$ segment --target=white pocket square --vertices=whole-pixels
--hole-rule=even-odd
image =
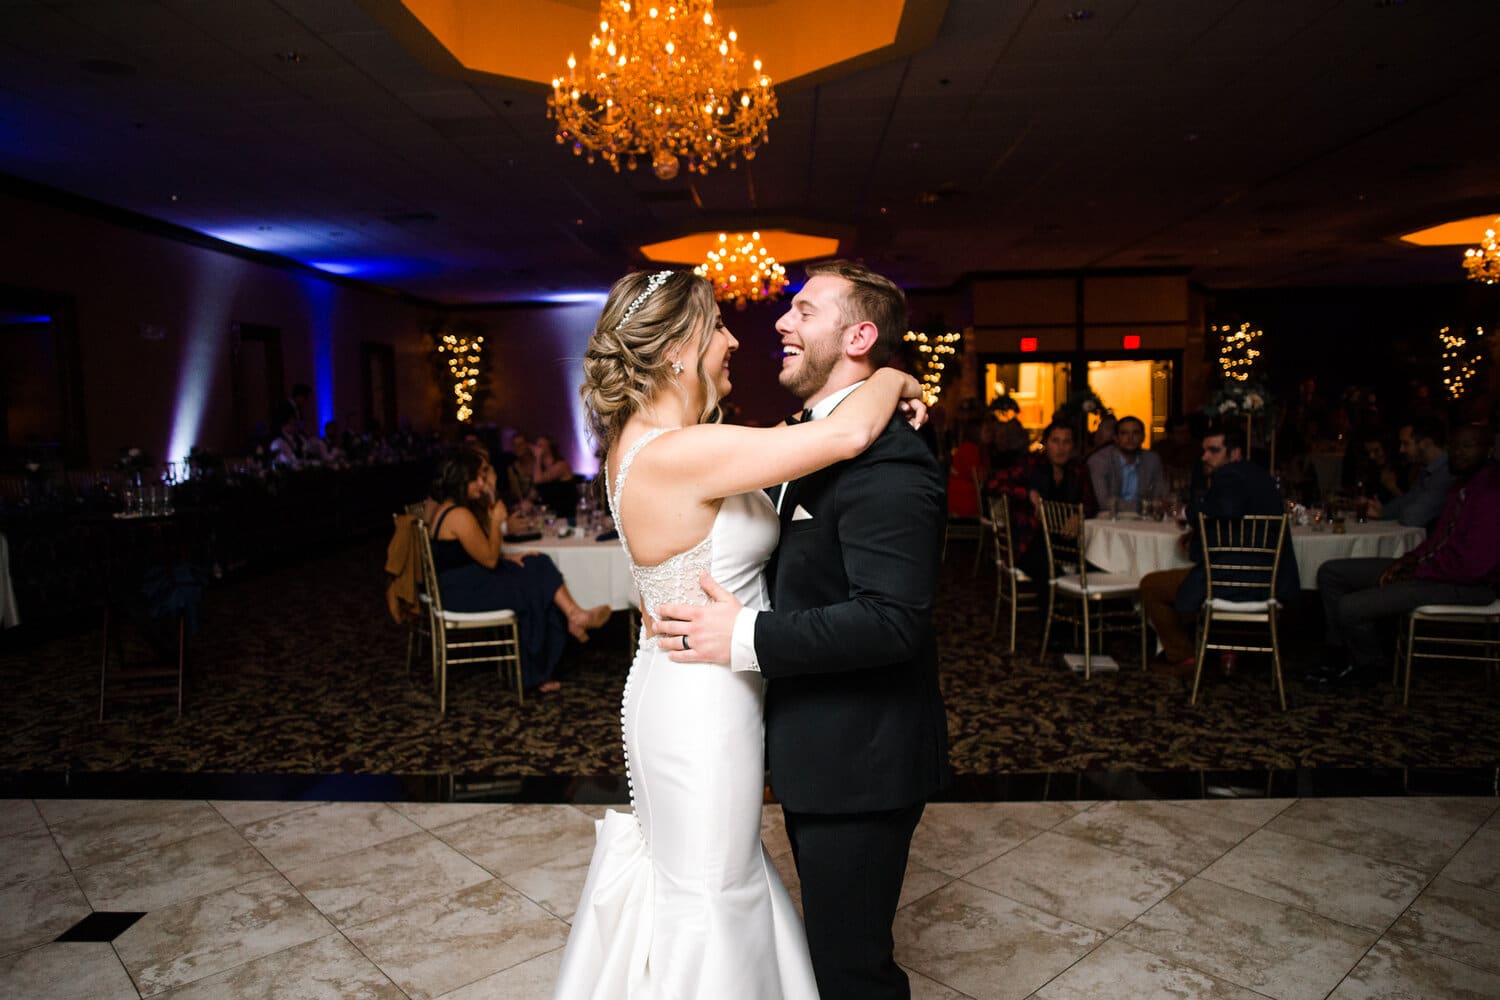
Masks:
[[[813,515],[805,509],[801,504],[795,506],[791,519],[793,522],[813,519]]]

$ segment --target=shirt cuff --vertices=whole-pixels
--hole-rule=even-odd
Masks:
[[[746,607],[738,612],[732,632],[730,665],[732,671],[739,672],[748,671],[759,672],[760,668],[754,645],[755,624],[759,611]]]

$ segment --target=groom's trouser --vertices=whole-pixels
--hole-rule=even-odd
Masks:
[[[901,809],[876,813],[830,814],[785,812],[786,827],[800,879],[804,918],[820,1000],[910,1000],[909,982],[893,958],[892,926],[906,868],[909,845],[926,803],[919,803]]]

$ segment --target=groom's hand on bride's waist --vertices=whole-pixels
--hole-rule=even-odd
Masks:
[[[705,573],[700,575],[700,585],[710,600],[708,605],[664,604],[657,608],[658,619],[651,626],[658,648],[668,652],[672,661],[730,664],[734,623],[743,604]]]

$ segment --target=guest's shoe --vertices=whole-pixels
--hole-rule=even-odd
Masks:
[[[1371,676],[1370,672],[1352,662],[1317,673],[1310,673],[1304,678],[1309,684],[1328,689],[1353,686],[1367,683]]]
[[[1189,678],[1194,675],[1196,667],[1196,657],[1191,656],[1178,660],[1172,660],[1162,655],[1158,655],[1149,665],[1150,672],[1159,676],[1164,676],[1180,678]]]

